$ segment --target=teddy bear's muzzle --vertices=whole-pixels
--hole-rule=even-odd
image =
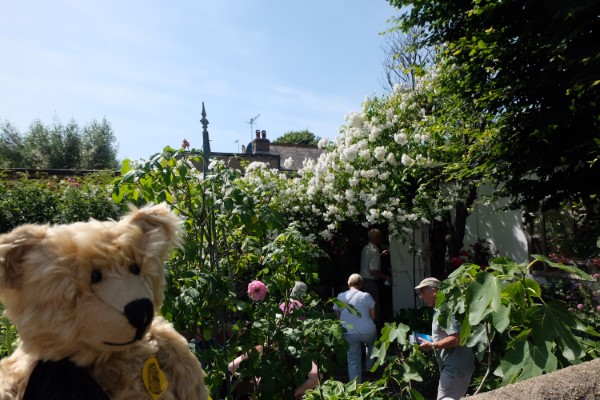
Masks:
[[[125,305],[124,312],[129,322],[136,330],[135,340],[140,340],[144,335],[153,318],[154,312],[152,302],[147,298],[135,300]]]

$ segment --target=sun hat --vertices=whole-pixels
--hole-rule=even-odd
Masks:
[[[433,277],[430,277],[423,279],[419,285],[415,287],[415,291],[416,290],[426,287],[431,287],[438,288],[441,282],[437,279]]]

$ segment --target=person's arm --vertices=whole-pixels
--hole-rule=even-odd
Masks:
[[[385,254],[389,254],[389,250],[385,250],[381,253],[378,248],[376,250],[372,249],[369,260],[369,273],[377,279],[391,280],[391,276],[382,272],[381,271],[381,261],[380,257]]]
[[[448,349],[460,346],[460,332],[457,332],[448,336],[440,341],[432,342],[419,338],[420,342],[419,348],[422,350],[445,349]]]
[[[370,308],[369,310],[369,314],[372,320],[375,320],[376,318],[376,309],[374,308]]]
[[[371,275],[377,278],[378,279],[391,280],[391,276],[382,272],[378,270],[374,270],[370,269],[369,271]]]
[[[307,390],[313,389],[319,384],[319,380],[323,377],[319,375],[317,366],[313,361],[311,370],[308,375],[306,380],[299,387],[295,389],[294,394],[296,400],[302,399],[302,397]]]
[[[233,361],[229,363],[228,368],[231,374],[235,374],[238,368],[242,361],[246,360],[249,356],[248,353],[243,353],[243,354],[234,359]],[[256,345],[255,348],[261,355],[264,347],[260,345]]]
[[[339,306],[336,304],[334,304],[333,309],[335,313],[337,319],[340,319],[341,314],[341,310]],[[338,293],[337,300],[344,302],[341,297],[342,295],[342,293],[340,293],[339,295]]]

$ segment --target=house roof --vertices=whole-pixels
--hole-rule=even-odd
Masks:
[[[317,160],[325,150],[313,145],[292,144],[278,143],[270,143],[270,149],[269,154],[280,155],[281,164],[280,168],[284,170],[283,164],[286,159],[292,157],[292,166],[287,170],[293,170],[297,171],[303,167],[303,161],[306,159],[310,159]]]

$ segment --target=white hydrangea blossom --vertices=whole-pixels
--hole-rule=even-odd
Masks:
[[[395,142],[402,146],[406,144],[408,141],[406,133],[402,132],[400,132],[396,134],[395,133],[394,138]]]
[[[324,149],[328,147],[329,143],[329,139],[327,138],[323,138],[318,141],[318,145],[317,145],[319,149]]]
[[[415,163],[414,159],[411,158],[410,155],[406,154],[402,154],[401,161],[402,164],[408,167],[410,167],[414,165]]]
[[[376,160],[380,161],[384,161],[386,158],[386,151],[384,146],[379,146],[374,149],[374,156]]]

